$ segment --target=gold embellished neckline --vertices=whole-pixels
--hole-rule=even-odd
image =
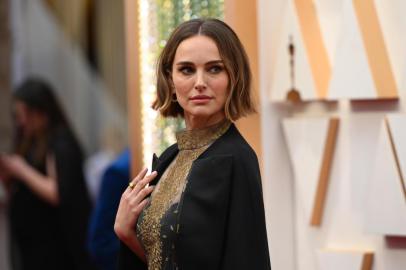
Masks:
[[[197,149],[207,145],[211,143],[224,134],[231,124],[229,120],[225,119],[225,120],[205,128],[201,129],[187,130],[183,130],[176,133],[176,137],[178,145],[179,150],[188,150]]]

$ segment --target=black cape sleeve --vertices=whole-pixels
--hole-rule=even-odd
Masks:
[[[260,176],[257,160],[254,154],[249,151],[240,155],[213,155],[196,161],[192,167],[191,178],[184,196],[184,202],[180,222],[180,230],[178,239],[176,244],[179,268],[184,269],[203,270],[207,269],[236,270],[254,269],[259,270],[271,270],[270,263]]]
[[[223,258],[221,269],[228,270],[246,269],[267,270],[271,269],[267,236],[260,172],[257,159],[255,155],[248,156],[234,159],[232,189],[231,187],[229,211],[225,231],[226,234],[225,239]]]
[[[86,242],[88,225],[88,221],[91,209],[91,205],[85,182],[83,171],[83,157],[79,145],[74,138],[68,131],[59,130],[52,141],[51,152],[54,156],[57,176],[59,197],[59,205],[58,210],[60,227],[62,232],[62,236],[66,244],[72,260],[77,269],[94,269],[90,261],[86,248]]]

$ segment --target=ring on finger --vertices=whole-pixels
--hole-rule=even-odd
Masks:
[[[132,189],[135,187],[135,183],[134,182],[130,182],[129,184],[129,188]]]

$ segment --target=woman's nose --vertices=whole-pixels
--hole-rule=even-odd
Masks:
[[[195,86],[194,88],[199,91],[205,90],[207,86],[206,81],[205,75],[203,71],[197,71],[196,73],[196,77]]]

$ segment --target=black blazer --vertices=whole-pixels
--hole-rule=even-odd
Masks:
[[[184,192],[183,207],[180,216],[180,233],[175,243],[179,266],[180,270],[199,270],[216,269],[233,270],[244,269],[267,270],[271,269],[269,256],[260,173],[256,154],[244,139],[233,124],[232,124],[227,132],[217,140],[193,162],[189,176],[188,184]],[[120,251],[119,270],[132,270],[147,269],[145,264],[123,244]],[[158,158],[154,157],[153,170],[157,170],[158,175],[154,181],[154,185],[158,182],[160,177],[179,151],[176,144],[170,147]]]

